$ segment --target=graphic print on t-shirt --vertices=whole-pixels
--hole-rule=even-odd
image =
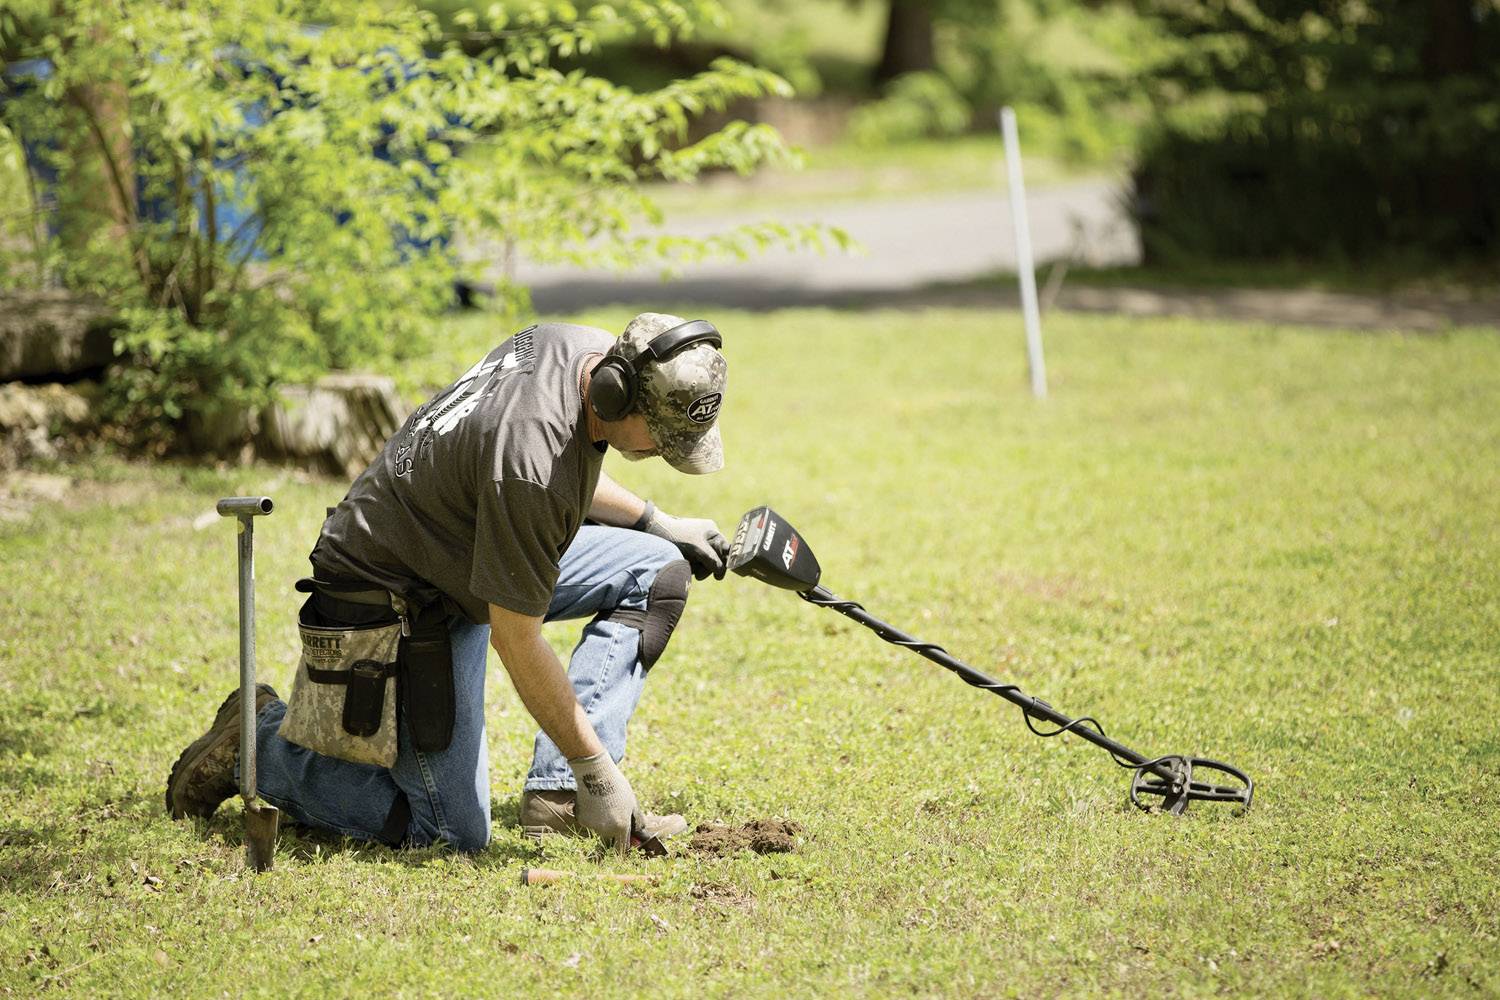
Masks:
[[[511,341],[511,349],[502,353],[500,347],[474,366],[445,391],[426,403],[414,412],[401,436],[395,457],[395,473],[399,478],[409,475],[415,467],[415,452],[430,445],[433,435],[441,436],[449,432],[477,408],[481,401],[498,387],[504,378],[518,372],[531,373],[534,364],[535,350],[532,327],[517,334]]]

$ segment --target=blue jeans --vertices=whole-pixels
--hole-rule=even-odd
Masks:
[[[459,616],[450,621],[456,713],[452,742],[443,752],[415,751],[405,719],[400,720],[398,758],[391,769],[353,763],[314,753],[276,734],[287,707],[279,701],[266,706],[257,719],[257,790],[261,796],[296,820],[363,840],[378,839],[399,793],[405,793],[412,813],[405,840],[416,847],[442,841],[462,851],[480,850],[490,841],[490,804],[484,698],[489,629]],[[651,535],[625,529],[584,525],[562,558],[560,574],[546,617],[547,621],[585,617],[617,608],[644,609],[650,586],[663,566],[682,558],[675,546]],[[627,725],[637,705],[647,675],[638,655],[640,634],[634,627],[596,618],[586,626],[569,662],[569,677],[577,697],[605,747],[617,762],[624,757]],[[527,790],[575,788],[574,778],[564,756],[546,735],[537,733],[532,764],[524,785]]]

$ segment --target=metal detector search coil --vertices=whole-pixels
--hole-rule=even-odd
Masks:
[[[1051,737],[1070,732],[1106,750],[1117,765],[1133,770],[1128,801],[1141,808],[1180,815],[1192,801],[1226,802],[1249,809],[1254,791],[1253,781],[1240,769],[1213,759],[1175,755],[1150,758],[1108,737],[1100,723],[1091,717],[1070,718],[1040,699],[1023,694],[1016,685],[1000,683],[962,662],[938,645],[919,640],[878,619],[855,602],[840,599],[820,585],[821,569],[809,546],[788,522],[765,505],[746,512],[736,530],[727,565],[737,574],[752,577],[779,588],[791,590],[810,603],[831,609],[869,628],[883,640],[911,650],[957,674],[970,685],[996,694],[1021,708],[1026,725],[1036,736]],[[1201,780],[1205,774],[1228,777],[1233,783],[1219,784]],[[1038,729],[1033,719],[1053,725],[1051,730]]]

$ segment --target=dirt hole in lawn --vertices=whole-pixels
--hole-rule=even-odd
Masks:
[[[738,825],[730,825],[718,823],[703,823],[697,827],[688,846],[691,852],[702,855],[717,856],[733,854],[746,849],[758,854],[785,853],[796,850],[796,836],[803,828],[795,822],[777,819],[759,819]]]

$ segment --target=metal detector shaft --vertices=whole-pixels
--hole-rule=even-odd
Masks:
[[[253,553],[254,517],[270,514],[274,505],[270,497],[235,497],[220,500],[215,508],[220,515],[236,517],[239,522],[238,545],[239,663],[240,693],[240,766],[239,791],[245,803],[245,818],[247,863],[256,870],[265,870],[271,867],[279,815],[278,810],[257,800],[255,626],[254,559]]]
[[[782,589],[792,590],[807,602],[836,611],[874,631],[883,640],[911,650],[957,674],[971,686],[994,693],[1021,708],[1026,725],[1037,736],[1048,737],[1070,732],[1106,750],[1116,763],[1133,771],[1128,800],[1140,808],[1180,814],[1195,800],[1238,804],[1248,810],[1255,784],[1243,770],[1213,759],[1183,755],[1170,755],[1149,758],[1107,736],[1101,723],[1090,717],[1071,718],[1039,699],[1022,693],[1016,685],[1001,683],[967,665],[938,645],[920,640],[873,616],[858,603],[838,598],[820,584],[821,568],[810,548],[792,526],[766,505],[743,514],[726,560],[731,571]],[[1032,724],[1038,718],[1057,727],[1044,732]],[[1229,784],[1218,783],[1220,775],[1232,779]]]
[[[1119,759],[1128,761],[1170,782],[1178,777],[1166,763],[1151,763],[1151,759],[1066,715],[1037,698],[1023,694],[1017,686],[1000,682],[960,661],[940,646],[917,639],[874,616],[857,603],[841,599],[819,584],[799,596],[811,603],[834,610],[869,628],[887,642],[907,648],[957,674],[972,686],[992,692],[1021,708],[1028,716],[1045,720],[1104,749]]]

